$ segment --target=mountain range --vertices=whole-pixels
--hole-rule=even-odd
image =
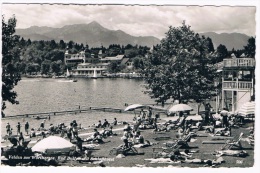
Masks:
[[[228,50],[232,50],[234,48],[235,50],[242,49],[247,45],[249,37],[248,35],[239,33],[223,33],[219,34],[214,32],[206,32],[204,33],[200,33],[200,34],[205,36],[211,38],[215,49],[220,45],[220,44],[225,45]]]
[[[121,30],[110,30],[102,26],[94,21],[88,24],[81,24],[67,25],[61,28],[43,27],[33,26],[28,28],[22,29],[16,29],[16,34],[21,36],[25,39],[31,39],[32,41],[37,40],[54,40],[58,42],[61,40],[63,40],[67,42],[71,40],[77,43],[81,43],[86,44],[86,43],[91,47],[99,47],[102,45],[107,47],[111,44],[127,45],[127,44],[147,46],[149,47],[160,43],[160,39],[153,36],[146,36],[140,37],[142,36],[137,37],[130,35]],[[238,33],[225,33],[219,34],[212,32],[205,33],[199,33],[211,38],[213,42],[215,48],[220,44],[225,45],[229,51],[233,49],[231,48],[238,49],[242,49],[246,45],[249,38],[247,35]]]
[[[107,47],[111,44],[116,44],[125,45],[129,44],[134,45],[151,46],[160,43],[160,41],[158,38],[151,36],[138,37],[132,36],[126,33],[121,30],[110,30],[102,26],[98,23],[94,21],[88,24],[81,24],[67,25],[61,28],[42,27],[34,26],[24,29],[16,29],[16,34],[21,36],[25,39],[38,40],[53,40],[58,41],[63,40],[67,42],[71,40],[77,43],[81,43],[86,44],[86,43],[91,47],[99,47],[102,45]]]

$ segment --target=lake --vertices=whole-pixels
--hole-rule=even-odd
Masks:
[[[72,82],[68,80],[64,79],[40,78],[23,78],[14,89],[18,95],[17,99],[19,102],[18,106],[7,103],[7,107],[5,111],[6,117],[21,114],[26,114],[44,112],[71,110],[79,109],[78,108],[80,104],[81,109],[92,107],[100,107],[125,108],[125,103],[130,104],[138,103],[141,104],[151,104],[155,103],[149,96],[143,93],[144,87],[142,88],[143,80],[137,79],[111,78],[87,79],[81,78],[76,82]],[[119,121],[131,121],[133,117],[133,114],[90,111],[85,113],[80,113],[76,115],[71,114],[52,116],[50,123],[56,124],[60,122],[65,122],[66,125],[74,119],[81,123],[83,127],[85,127],[105,118],[109,121],[112,121],[116,116]],[[39,127],[41,120],[37,120],[30,118],[24,118],[18,117],[16,118],[2,118],[2,134],[5,134],[5,127],[7,122],[9,122],[14,130],[17,122],[21,122],[22,126],[28,120],[32,127]],[[50,125],[48,121],[46,125]]]

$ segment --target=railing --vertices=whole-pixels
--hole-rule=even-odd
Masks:
[[[239,82],[235,81],[224,81],[223,84],[223,89],[237,89],[235,88],[240,89],[248,89],[252,88],[252,82],[247,82],[237,81]]]
[[[225,59],[223,60],[224,64],[224,67],[255,67],[255,59],[251,58],[238,58],[234,59]]]

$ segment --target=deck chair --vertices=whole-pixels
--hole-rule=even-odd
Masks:
[[[241,140],[243,135],[242,131],[238,138],[239,139],[231,141],[227,140],[226,144],[224,144],[221,148],[221,150],[225,150],[232,149],[234,147],[239,148],[237,149],[242,149]]]
[[[186,135],[185,135],[180,139],[179,139],[174,143],[166,143],[166,147],[174,149],[176,149],[184,147],[184,148],[189,146],[188,143],[188,141],[189,143],[192,136],[192,134],[190,133]]]
[[[183,126],[185,121],[186,117],[180,117],[177,121],[174,127],[172,128],[175,130]]]
[[[112,149],[109,154],[112,155],[116,155],[121,154],[125,155],[134,154],[138,154],[138,152],[136,148],[130,143],[129,142],[129,147],[127,148],[126,149],[125,145],[121,145]]]

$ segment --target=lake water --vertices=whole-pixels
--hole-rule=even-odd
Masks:
[[[149,96],[143,93],[144,88],[141,86],[144,82],[139,79],[130,79],[116,78],[110,79],[106,78],[94,79],[80,79],[76,82],[71,82],[65,79],[57,79],[27,78],[23,78],[14,89],[18,95],[17,99],[19,102],[18,106],[7,103],[7,107],[4,113],[8,116],[33,113],[59,111],[79,109],[78,108],[80,104],[81,109],[92,107],[100,107],[125,108],[125,103],[131,104],[135,103],[146,104],[153,104],[154,102]],[[52,123],[56,124],[60,122],[65,122],[66,125],[74,119],[81,123],[83,127],[85,127],[105,118],[109,121],[112,121],[114,117],[117,117],[118,121],[131,121],[134,114],[103,112],[91,111],[84,113],[52,116],[50,122],[47,121],[46,124]],[[20,118],[2,118],[2,134],[5,134],[5,127],[7,122],[9,122],[14,130],[17,122],[21,122],[24,130],[24,123],[28,120],[32,127],[39,127],[41,120],[37,120],[30,118]]]

